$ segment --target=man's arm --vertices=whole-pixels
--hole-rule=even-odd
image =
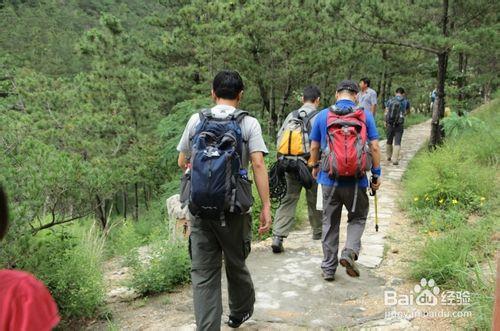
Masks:
[[[187,157],[186,159],[186,155],[183,152],[179,152],[178,161],[178,165],[184,172],[187,168],[189,162]]]
[[[271,212],[271,206],[269,190],[269,182],[268,175],[264,160],[264,156],[262,152],[254,152],[250,154],[251,163],[254,175],[254,180],[256,184],[259,195],[262,202],[262,209],[260,215],[260,222],[259,233],[261,234],[269,231],[271,227],[272,223]]]
[[[377,104],[372,104],[371,109],[372,114],[375,116],[377,107]]]
[[[308,161],[308,166],[312,168],[313,168],[312,174],[315,179],[317,178],[317,174],[319,173],[319,167],[318,165],[320,153],[320,142],[316,141],[311,141],[310,153],[310,157]]]
[[[375,140],[370,141],[371,146],[372,158],[372,167],[371,171],[373,175],[380,176],[381,174],[380,162],[381,158],[381,151],[380,147],[379,142],[376,138]],[[376,184],[372,183],[371,186],[374,190],[378,190],[380,186],[382,180],[378,180]]]
[[[371,111],[374,117],[375,117],[376,112],[377,108],[377,104],[378,100],[377,99],[377,95],[375,91],[373,89],[370,98],[371,96]]]

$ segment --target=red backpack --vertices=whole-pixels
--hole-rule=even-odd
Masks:
[[[364,110],[360,108],[354,109],[353,108],[343,109],[334,106],[329,108],[329,112],[327,116],[327,139],[329,151],[327,158],[326,170],[330,177],[334,179],[349,177],[359,179],[365,175],[365,172],[371,168],[371,153],[367,135],[366,118]]]

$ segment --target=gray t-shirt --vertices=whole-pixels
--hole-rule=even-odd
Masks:
[[[247,169],[250,159],[250,154],[256,152],[262,152],[263,154],[267,154],[268,150],[265,144],[262,134],[262,130],[260,124],[255,117],[245,116],[241,122],[240,125],[242,132],[242,137],[245,142],[242,158],[242,166]],[[200,121],[199,114],[197,113],[192,115],[187,124],[177,148],[178,151],[184,153],[186,157],[190,157],[192,143],[192,139],[196,131],[196,127]],[[235,107],[224,105],[217,105],[211,109],[213,116],[217,118],[225,118],[235,111]]]
[[[284,120],[283,123],[278,132],[277,137],[278,145],[279,141],[288,122],[292,117],[294,112],[290,112]],[[316,108],[315,106],[311,104],[305,104],[300,108],[298,109],[299,113],[304,112],[305,112],[307,116],[308,116],[317,109]],[[314,116],[310,121],[310,125],[311,129],[313,127],[316,116]]]
[[[364,92],[362,91],[358,93],[358,106],[363,108],[364,110],[371,111],[372,105],[376,105],[377,103],[377,93],[372,89],[368,87],[366,91]]]

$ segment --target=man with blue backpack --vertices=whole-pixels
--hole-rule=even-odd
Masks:
[[[243,93],[244,85],[238,72],[226,70],[218,73],[213,80],[212,89],[212,97],[216,105],[210,109],[204,109],[190,118],[177,148],[179,152],[178,164],[184,172],[187,185],[181,194],[188,206],[191,220],[190,249],[192,264],[191,274],[195,317],[198,330],[219,330],[221,326],[222,305],[221,290],[221,271],[223,256],[227,276],[230,314],[227,324],[231,327],[238,327],[252,316],[255,299],[255,293],[252,280],[245,261],[251,249],[252,221],[250,210],[253,201],[251,183],[248,174],[248,164],[251,162],[258,192],[262,202],[259,233],[268,232],[272,224],[267,170],[264,161],[264,156],[268,151],[264,142],[259,122],[244,111],[237,109]]]
[[[404,122],[405,116],[410,112],[410,104],[405,95],[405,90],[401,87],[396,89],[394,97],[387,101],[385,113],[385,125],[387,136],[386,148],[387,160],[392,161],[393,165],[399,165],[399,157],[403,132],[404,130]]]
[[[355,81],[344,80],[336,87],[336,103],[332,106],[321,111],[317,116],[310,136],[311,142],[311,155],[308,163],[313,169],[313,175],[322,186],[323,202],[322,236],[323,260],[321,265],[324,280],[332,282],[339,262],[345,268],[348,275],[352,277],[359,277],[360,273],[355,262],[358,258],[361,246],[361,238],[364,230],[369,208],[369,200],[366,192],[369,185],[374,192],[379,188],[381,171],[380,164],[380,148],[378,142],[378,135],[373,114],[370,109],[364,109],[356,107],[357,96],[359,88]],[[347,231],[347,238],[339,261],[338,257],[341,214],[344,205],[348,210]],[[370,184],[366,175],[366,171],[371,171],[372,179]],[[322,154],[320,162],[320,149]]]

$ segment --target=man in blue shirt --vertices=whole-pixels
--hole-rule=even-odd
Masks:
[[[358,257],[361,246],[361,237],[364,230],[369,208],[369,200],[366,192],[369,185],[367,176],[359,179],[351,178],[337,180],[330,178],[327,172],[321,169],[319,160],[320,148],[324,156],[328,148],[327,137],[327,121],[329,108],[321,111],[317,116],[310,136],[311,144],[311,156],[308,163],[313,168],[313,175],[322,186],[323,196],[322,243],[324,258],[321,266],[323,271],[323,278],[328,281],[333,281],[338,264],[339,229],[341,218],[342,207],[345,206],[348,210],[347,240],[341,255],[340,264],[345,267],[348,274],[353,277],[359,277],[359,270],[354,262]],[[381,171],[380,164],[380,149],[378,141],[378,134],[373,115],[369,109],[365,109],[367,135],[370,143],[373,162],[371,171],[372,175],[378,179],[375,183],[370,184],[374,191],[379,188]],[[340,109],[355,109],[359,88],[355,81],[344,80],[336,88],[336,107]]]

